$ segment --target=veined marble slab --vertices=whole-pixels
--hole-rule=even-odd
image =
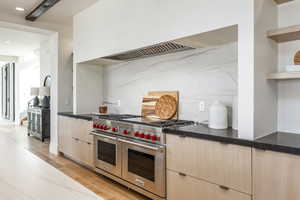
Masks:
[[[142,97],[147,95],[149,91],[166,90],[166,91],[173,90],[179,91],[179,118],[181,119],[198,121],[202,122],[208,119],[208,109],[215,100],[219,100],[231,107],[233,100],[237,94],[238,86],[238,62],[237,58],[238,52],[237,42],[225,45],[201,49],[197,49],[160,56],[137,60],[106,67],[104,69],[103,83],[104,85],[104,99],[113,102],[120,100],[122,106],[109,108],[111,112],[120,113],[137,114],[141,112],[141,107]],[[205,113],[199,111],[199,101],[205,101],[206,105]]]
[[[97,195],[61,172],[55,168],[20,146],[18,146],[16,141],[5,134],[0,134],[0,200],[102,200]]]

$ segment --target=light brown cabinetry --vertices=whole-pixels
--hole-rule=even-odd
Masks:
[[[270,151],[265,151],[254,149],[253,152],[253,200],[264,200],[268,199],[273,200],[296,200],[300,199],[300,156],[289,154]]]
[[[59,151],[64,153],[70,155],[72,151],[72,140],[71,131],[70,127],[71,127],[73,122],[72,119],[72,118],[67,117],[59,116],[58,125],[58,135]]]
[[[75,138],[77,138],[83,141],[84,141],[88,142],[93,143],[93,136],[89,134],[92,129],[92,122],[90,121],[79,119],[72,118],[73,122],[71,129],[73,130],[72,135]]]
[[[59,136],[59,150],[63,153],[71,158],[76,161],[91,167],[93,166],[93,137],[89,133],[92,126],[92,122],[85,120],[77,119],[63,116],[59,116],[59,132],[58,130]]]
[[[251,200],[251,196],[225,188],[223,188],[217,185],[213,184],[188,176],[180,176],[179,173],[169,170],[167,172],[167,180],[168,186],[167,188],[168,200],[225,200]]]
[[[224,186],[245,193],[250,194],[252,193],[251,170],[251,148],[243,146],[228,144],[224,144],[217,142],[205,140],[186,137],[183,138],[175,135],[168,134],[166,139],[167,147],[167,169],[174,171],[183,173],[189,176],[204,180],[215,184]]]

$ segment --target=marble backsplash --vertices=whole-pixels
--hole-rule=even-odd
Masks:
[[[238,49],[237,43],[232,43],[226,45],[208,48],[198,49],[161,56],[152,57],[106,67],[104,69],[103,77],[104,99],[113,102],[120,100],[120,107],[114,106],[110,107],[110,112],[119,113],[140,114],[141,108],[142,97],[147,95],[148,91],[165,90],[174,90],[179,91],[179,118],[184,119],[198,121],[204,121],[208,119],[208,109],[214,100],[219,100],[229,106],[231,106],[234,98],[237,94],[237,85],[238,63],[237,59]],[[200,101],[205,101],[205,111],[200,113],[199,106]]]

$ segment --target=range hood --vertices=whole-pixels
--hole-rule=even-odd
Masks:
[[[104,57],[102,58],[112,60],[119,61],[129,61],[138,59],[151,57],[173,53],[181,51],[184,51],[194,49],[194,48],[171,42],[163,42],[165,43],[161,43],[154,45],[142,48],[129,51],[123,53],[117,54],[110,56]]]
[[[129,61],[151,57],[169,54],[184,51],[200,48],[204,48],[208,47],[221,45],[229,43],[238,41],[238,26],[236,25],[227,27],[207,32],[193,35],[168,41],[165,41],[157,44],[136,49],[122,52],[110,55],[104,57],[100,57],[86,61],[81,63],[100,65],[101,66],[107,66]]]

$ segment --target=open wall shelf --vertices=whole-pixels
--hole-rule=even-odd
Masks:
[[[291,41],[296,40],[300,40],[300,25],[294,25],[296,26],[291,26],[277,29],[271,30],[267,32],[267,36],[271,39],[279,43]]]
[[[268,75],[267,78],[267,79],[272,80],[283,80],[296,79],[300,79],[300,72],[283,72],[279,73],[273,73]]]
[[[294,0],[274,0],[277,4],[281,4],[286,3]]]

